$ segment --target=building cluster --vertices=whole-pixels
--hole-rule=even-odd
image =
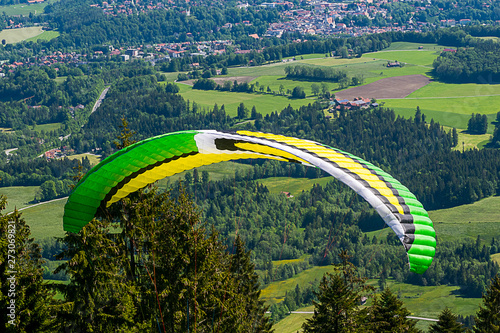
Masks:
[[[146,45],[142,46],[116,49],[112,50],[109,54],[120,56],[123,61],[128,61],[134,59],[141,59],[152,62],[154,64],[164,61],[168,61],[175,58],[181,58],[185,56],[198,56],[219,55],[225,53],[227,47],[233,44],[231,40],[218,40],[214,41],[187,42],[171,43],[162,43],[151,45]]]
[[[331,102],[330,103],[329,112],[333,113],[331,112],[337,111],[342,109],[349,110],[354,108],[355,109],[373,107],[379,107],[378,103],[372,103],[372,102],[369,98],[357,97],[352,100],[344,99],[340,99],[338,98]]]
[[[74,149],[70,149],[69,147],[65,146],[64,146],[60,148],[55,148],[47,151],[44,153],[44,157],[47,159],[57,159],[65,157],[74,153]]]
[[[65,53],[60,51],[56,51],[51,54],[45,55],[36,56],[28,58],[23,61],[16,61],[11,63],[8,61],[0,61],[0,70],[5,73],[8,71],[13,72],[16,68],[26,66],[26,67],[37,66],[49,66],[54,65],[59,63],[70,64],[81,64],[85,63],[87,56],[86,54],[80,54],[75,52]],[[43,49],[42,52],[46,52]]]
[[[381,7],[379,3],[366,3],[362,2],[354,4],[342,3],[331,3],[323,1],[311,1],[310,9],[293,9],[287,10],[282,13],[282,22],[272,23],[266,33],[267,36],[274,36],[279,37],[286,32],[297,32],[304,35],[308,34],[313,35],[326,35],[347,34],[353,36],[390,31],[418,30],[427,23],[415,24],[411,22],[404,26],[392,25],[385,27],[379,27],[369,26],[363,27],[342,23],[345,17],[351,17],[362,16],[370,20],[374,18],[378,15],[384,18],[391,18],[386,9]]]

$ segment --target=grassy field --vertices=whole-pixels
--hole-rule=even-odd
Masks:
[[[323,266],[321,267],[317,266],[301,272],[292,278],[282,281],[273,282],[261,291],[261,299],[265,301],[267,305],[268,304],[273,304],[281,302],[284,298],[287,291],[292,290],[298,285],[302,288],[309,286],[309,285],[318,283],[323,276],[327,272],[333,272],[334,270],[333,266]]]
[[[431,211],[429,213],[430,218],[433,220],[438,237],[443,240],[447,240],[461,238],[465,238],[476,239],[478,235],[486,241],[490,241],[493,236],[498,236],[500,232],[500,196],[486,198],[475,203],[447,209]]]
[[[304,254],[298,259],[279,260],[276,260],[272,261],[274,267],[280,266],[282,265],[295,263],[299,263],[303,261],[308,261],[311,256],[311,255]]]
[[[43,130],[47,132],[48,131],[52,131],[60,129],[63,125],[62,123],[49,123],[47,124],[35,125],[34,131],[40,132]]]
[[[492,237],[498,237],[500,234],[500,197],[496,196],[483,199],[474,203],[446,209],[429,211],[429,216],[433,222],[436,233],[439,240],[448,241],[463,239],[467,239],[475,240],[479,234],[482,241],[490,242]],[[378,238],[382,238],[386,237],[388,233],[393,231],[384,225],[384,229],[368,232],[366,233],[370,238],[374,236]]]
[[[456,314],[467,315],[475,314],[481,301],[481,298],[466,298],[459,296],[459,286],[418,286],[401,283],[392,280],[388,280],[387,285],[395,294],[399,295],[405,306],[410,311],[413,316],[419,316],[429,318],[437,318],[440,312],[446,307]],[[332,267],[314,267],[314,268],[304,271],[295,277],[285,281],[273,282],[263,290],[261,298],[269,302],[279,301],[284,298],[286,292],[294,289],[298,283],[301,287],[307,285],[307,278],[312,280],[317,279],[319,280],[324,272],[332,271]],[[292,314],[273,326],[277,333],[283,333],[296,332],[301,326],[305,319],[312,317],[312,314]],[[313,306],[299,309],[296,311],[313,311]],[[428,327],[429,323],[423,322],[419,322],[419,328],[424,328]],[[377,280],[368,280],[369,284],[376,286]]]
[[[189,86],[183,84],[179,84],[181,94],[185,100],[195,101],[200,107],[212,108],[216,102],[220,108],[224,104],[227,114],[233,117],[237,115],[237,109],[240,103],[244,103],[245,107],[250,111],[254,105],[258,112],[265,115],[275,111],[280,111],[288,105],[290,105],[295,108],[315,102],[311,99],[290,99],[286,97],[267,94],[253,93],[242,93],[215,91],[211,91],[197,90],[193,89]]]
[[[460,129],[466,129],[468,121],[473,113],[487,114],[489,123],[490,123],[487,133],[492,134],[495,127],[491,124],[496,118],[496,114],[499,110],[500,100],[500,96],[481,96],[470,98],[465,97],[459,98],[440,98],[402,99],[378,100],[385,107],[393,108],[397,114],[406,117],[413,117],[417,106],[419,106],[421,110],[427,117],[427,121],[433,120],[443,125]]]
[[[298,62],[302,64],[309,64],[319,66],[327,66],[331,67],[340,66],[350,65],[375,61],[375,60],[370,59],[370,60],[362,58],[354,58],[350,59],[344,58],[340,58],[324,57],[322,58],[311,59],[305,60],[299,60]]]
[[[42,3],[30,4],[23,3],[23,4],[10,5],[4,6],[0,6],[0,12],[4,13],[9,16],[18,15],[27,16],[31,13],[38,15],[43,13],[44,9],[51,1],[46,1]]]
[[[298,314],[292,314],[286,317],[273,326],[276,333],[291,333],[302,332],[301,327],[304,322],[308,319],[312,317],[312,314],[304,313]],[[295,310],[302,312],[314,312],[314,306],[309,306],[305,307]]]
[[[85,157],[87,157],[89,160],[91,165],[95,165],[99,163],[101,160],[102,159],[98,156],[93,154],[83,153],[84,154],[79,154],[68,156],[68,159],[72,160],[75,159],[81,160]]]
[[[283,191],[288,192],[295,196],[300,194],[303,190],[308,191],[312,188],[314,184],[319,184],[323,186],[334,179],[333,177],[327,177],[315,179],[300,178],[278,177],[272,177],[268,178],[259,180],[259,182],[266,186],[270,192],[275,194],[279,193]]]
[[[403,50],[387,51],[382,51],[363,54],[361,58],[368,59],[380,59],[393,62],[397,61],[401,63],[405,63],[410,64],[428,67],[432,67],[432,64],[439,54],[434,51],[426,51],[422,50],[408,51]]]
[[[243,171],[251,168],[251,165],[237,163],[235,162],[220,162],[220,163],[208,165],[197,168],[197,169],[201,178],[202,171],[206,171],[209,172],[209,179],[214,181],[221,180],[225,178],[230,178],[234,177],[235,171],[239,170]],[[175,182],[180,179],[183,180],[186,172],[180,173],[158,181],[157,184],[160,188],[167,188],[171,184]],[[188,172],[193,172],[193,169]]]
[[[34,37],[26,39],[26,41],[31,41],[36,42],[39,40],[47,40],[47,41],[55,38],[59,36],[60,34],[59,32],[55,31],[43,31],[42,33]]]
[[[496,95],[500,95],[500,85],[467,83],[461,84],[454,84],[438,82],[432,82],[427,85],[419,89],[408,96],[407,99],[446,97],[487,96]]]
[[[500,42],[500,38],[499,37],[491,36],[487,36],[483,37],[476,37],[476,38],[484,40],[491,40],[496,42]]]
[[[22,211],[22,215],[31,229],[31,236],[36,239],[40,239],[54,237],[60,237],[64,236],[63,226],[62,219],[63,221],[64,206],[67,200],[68,199],[63,199],[54,201],[28,208]]]
[[[404,42],[393,42],[389,47],[383,50],[384,51],[394,51],[398,50],[413,51],[431,51],[435,52],[440,51],[446,47],[441,45],[435,44],[428,44],[424,43],[420,44],[418,43]],[[421,45],[422,49],[420,50],[418,49]]]
[[[38,191],[39,186],[15,186],[11,187],[0,187],[0,194],[7,196],[7,206],[4,212],[12,212],[15,208],[19,209],[30,205],[29,202],[33,200],[35,196],[37,189]]]
[[[500,264],[500,253],[498,253],[491,255],[491,257],[492,261],[496,262],[499,266]]]
[[[460,151],[474,149],[479,149],[483,148],[484,144],[491,140],[491,134],[475,135],[465,133],[465,130],[458,130],[458,140],[459,144],[451,149]],[[450,131],[453,129],[450,127],[442,126],[446,131]]]
[[[39,35],[43,33],[42,27],[28,27],[26,28],[8,29],[0,31],[0,40],[6,39],[7,44],[13,44]]]

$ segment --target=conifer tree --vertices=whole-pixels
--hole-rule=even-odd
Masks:
[[[419,330],[415,328],[416,322],[413,320],[406,318],[411,313],[403,306],[403,302],[397,299],[396,295],[393,294],[389,287],[387,288],[381,293],[380,298],[376,297],[374,299],[370,311],[371,313],[369,317],[371,324],[374,329],[374,332],[385,332],[389,333],[404,332],[419,332]]]
[[[473,331],[476,333],[487,333],[500,332],[500,276],[498,273],[492,280],[489,287],[486,292],[483,296],[483,305],[480,306],[480,308],[475,317],[475,325]]]
[[[54,294],[44,282],[43,277],[41,250],[30,236],[30,230],[19,212],[16,210],[7,216],[0,213],[0,331],[8,333],[43,332],[52,332],[54,328],[54,315],[55,305],[52,298]],[[0,211],[4,210],[7,202],[6,197],[2,195],[0,199]]]
[[[340,253],[341,264],[337,266],[338,270],[335,274],[326,273],[319,285],[318,302],[313,302],[315,306],[314,314],[312,318],[306,320],[302,327],[304,332],[326,333],[339,332],[357,332],[364,329],[364,318],[366,318],[366,309],[360,309],[359,306],[363,294],[373,289],[373,287],[366,285],[366,279],[356,276],[356,267],[348,261],[349,257],[345,251]]]
[[[248,315],[246,320],[250,322],[252,326],[252,331],[261,332],[272,332],[272,324],[269,319],[264,315],[268,308],[264,306],[264,301],[260,300],[260,290],[258,280],[258,276],[254,270],[256,265],[251,262],[250,253],[246,251],[243,242],[239,236],[237,236],[234,243],[235,252],[232,256],[231,261],[231,271],[237,283],[237,292],[245,295],[245,308]]]
[[[458,320],[457,315],[453,314],[450,309],[446,307],[440,314],[438,318],[439,321],[437,323],[430,325],[429,333],[458,333],[465,332],[465,329],[462,324],[457,321]]]

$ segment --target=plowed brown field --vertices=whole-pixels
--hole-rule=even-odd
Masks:
[[[409,75],[399,77],[385,78],[363,86],[355,87],[335,93],[336,98],[353,100],[356,97],[372,98],[379,99],[403,98],[418,89],[428,84],[432,80],[423,75]]]

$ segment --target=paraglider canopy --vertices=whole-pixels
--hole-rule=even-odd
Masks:
[[[346,184],[368,201],[395,233],[404,246],[409,258],[410,271],[424,273],[432,262],[435,252],[436,240],[432,222],[422,205],[408,189],[387,173],[372,164],[346,152],[312,141],[278,135],[248,131],[226,132],[205,130],[176,132],[153,137],[136,143],[123,149],[108,157],[89,171],[75,187],[66,204],[63,221],[65,231],[78,232],[94,217],[98,209],[103,209],[132,193],[160,179],[194,168],[224,161],[244,159],[271,159],[299,163],[320,168]]]

